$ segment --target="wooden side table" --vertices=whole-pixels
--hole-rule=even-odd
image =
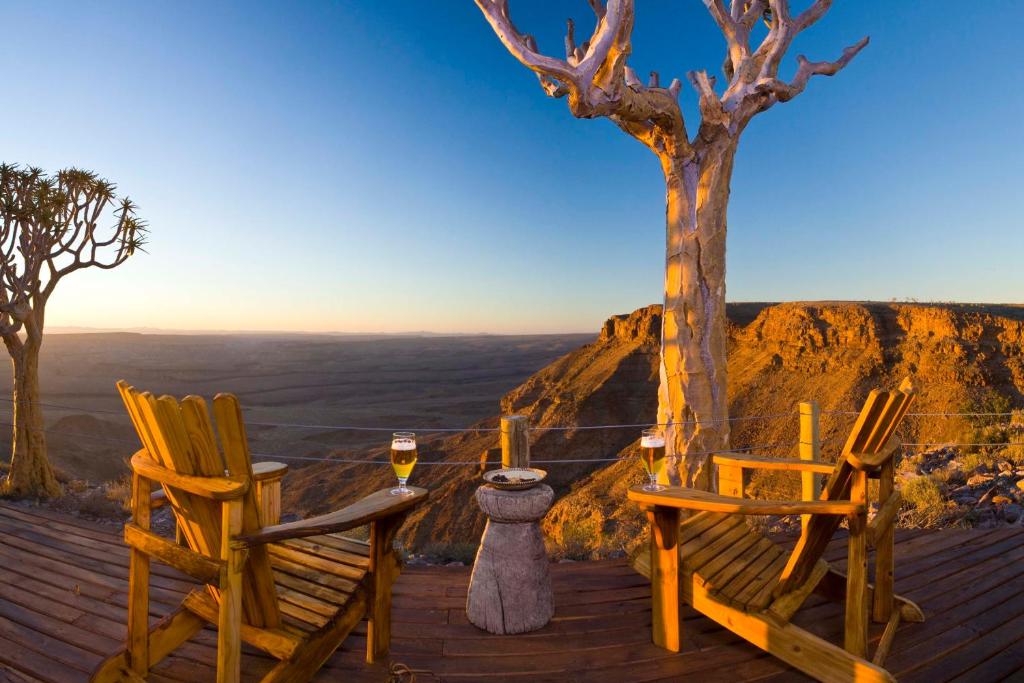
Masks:
[[[488,520],[473,568],[467,600],[467,617],[475,626],[495,634],[515,634],[536,630],[547,624],[553,615],[554,609],[547,555],[538,523],[553,503],[554,493],[548,485],[541,485],[522,491],[499,490],[490,486],[481,486],[476,492],[477,501]]]

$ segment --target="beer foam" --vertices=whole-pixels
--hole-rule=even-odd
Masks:
[[[404,451],[416,450],[416,442],[412,439],[402,438],[404,439],[395,439],[392,441],[391,448],[395,450]]]
[[[641,440],[641,448],[654,448],[665,447],[666,443],[664,437],[658,436],[644,436]]]

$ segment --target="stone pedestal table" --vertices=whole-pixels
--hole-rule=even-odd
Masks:
[[[515,634],[536,630],[547,624],[553,615],[554,609],[547,555],[538,523],[553,503],[553,489],[542,484],[529,489],[520,491],[501,490],[490,486],[481,486],[476,492],[477,502],[488,519],[471,577],[466,609],[469,622],[493,634]]]

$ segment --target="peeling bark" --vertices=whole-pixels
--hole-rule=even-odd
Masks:
[[[670,452],[674,454],[691,454],[679,469],[681,484],[708,489],[712,484],[705,465],[707,452],[729,448],[728,404],[725,388],[726,370],[725,264],[726,248],[726,210],[736,144],[733,140],[701,158],[689,160],[661,159],[666,179],[666,267],[658,422],[671,425],[668,431]]]

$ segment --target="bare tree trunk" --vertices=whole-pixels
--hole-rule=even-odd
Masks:
[[[14,380],[14,418],[11,469],[3,487],[3,493],[18,496],[54,497],[60,495],[61,490],[47,456],[42,409],[40,405],[38,369],[39,363],[40,342],[29,339],[15,347],[8,345],[11,352]]]
[[[713,484],[706,462],[708,453],[726,448],[729,438],[727,393],[725,287],[726,211],[734,156],[740,134],[755,115],[801,94],[814,75],[832,76],[844,69],[868,43],[867,37],[844,49],[837,61],[812,62],[801,54],[795,76],[788,82],[779,79],[779,65],[796,36],[824,17],[833,0],[815,0],[797,14],[791,13],[788,0],[704,0],[704,4],[726,40],[728,50],[722,68],[728,84],[721,95],[715,89],[716,80],[705,71],[689,71],[687,77],[699,95],[700,126],[691,140],[678,101],[682,81],[674,78],[666,89],[655,71],[645,85],[629,64],[635,0],[589,0],[597,22],[589,39],[577,44],[574,20],[567,21],[565,60],[539,52],[534,36],[521,33],[512,22],[508,0],[474,0],[500,40],[518,61],[535,73],[545,93],[554,98],[567,97],[570,113],[579,118],[607,117],[654,152],[661,160],[667,183],[667,249],[658,422],[670,424],[668,454],[686,456],[680,475],[683,485],[710,490]],[[757,46],[750,42],[756,25],[763,20],[769,29]]]
[[[698,159],[661,158],[667,186],[667,223],[666,270],[659,397],[659,422],[674,425],[668,432],[669,453],[685,457],[678,470],[682,485],[711,490],[713,482],[707,463],[707,452],[729,448],[728,403],[726,389],[726,355],[727,337],[725,297],[726,212],[736,141],[734,137],[725,144],[709,146]]]

